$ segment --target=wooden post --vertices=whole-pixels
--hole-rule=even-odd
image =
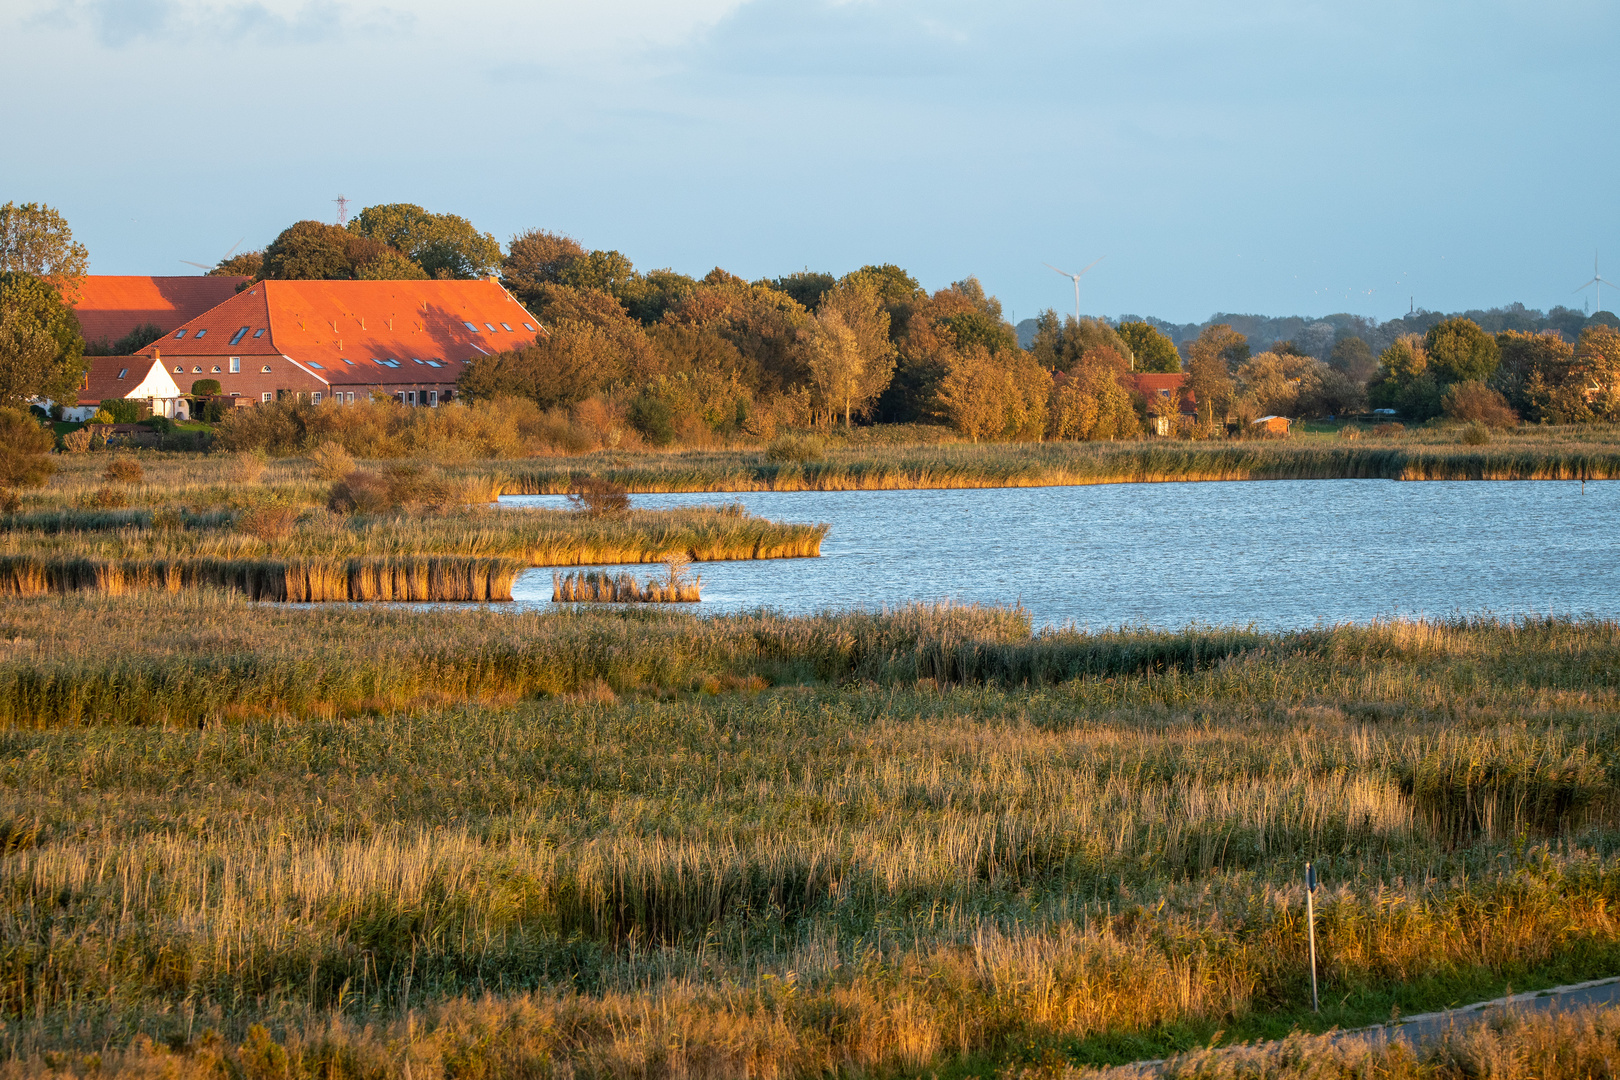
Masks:
[[[1319,1012],[1319,1007],[1316,962],[1316,948],[1314,928],[1314,905],[1313,898],[1317,883],[1314,865],[1308,861],[1306,867],[1307,889],[1307,916],[1309,936],[1309,945],[1311,976],[1312,1003],[1313,1013]]]

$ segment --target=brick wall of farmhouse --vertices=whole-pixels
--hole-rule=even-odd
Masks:
[[[439,403],[453,398],[454,376],[451,369],[430,369],[437,378],[397,379],[399,375],[418,375],[408,370],[394,373],[396,381],[369,383],[345,383],[329,386],[281,356],[243,355],[240,359],[241,372],[230,372],[230,357],[161,357],[163,364],[183,393],[190,393],[193,382],[204,379],[218,380],[223,395],[233,395],[248,401],[261,401],[267,392],[274,397],[287,392],[309,394],[320,392],[325,400],[335,393],[354,393],[356,401],[363,400],[374,388],[392,395],[417,390],[420,403],[425,403],[428,390],[437,391]]]

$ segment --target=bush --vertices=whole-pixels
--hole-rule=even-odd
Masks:
[[[354,471],[355,465],[354,458],[340,443],[333,441],[322,442],[311,455],[311,460],[315,468],[315,474],[318,478],[331,482],[338,482]]]
[[[112,413],[105,408],[98,408],[97,412],[86,422],[91,425],[109,425],[116,422]]]
[[[329,510],[338,513],[355,513],[372,514],[384,512],[393,505],[387,479],[380,474],[371,470],[355,469],[334,485],[329,495],[327,505]]]
[[[212,397],[218,395],[223,391],[219,380],[209,378],[195,380],[191,387],[191,395],[198,397]]]
[[[773,440],[767,449],[766,455],[769,460],[780,462],[816,462],[824,459],[824,444],[816,436],[785,434]]]
[[[261,451],[236,454],[227,470],[227,476],[232,482],[240,484],[252,484],[258,481],[267,465],[265,456]]]
[[[65,451],[71,453],[84,453],[89,451],[92,434],[88,428],[79,428],[62,436],[61,441]]]
[[[645,390],[631,402],[627,410],[627,420],[648,443],[655,446],[667,446],[675,439],[674,413],[669,403],[654,393]]]
[[[129,501],[127,496],[123,490],[107,487],[103,487],[80,498],[79,505],[88,509],[120,509],[128,506]]]
[[[1349,440],[1357,440],[1361,439],[1363,435],[1362,427],[1352,424],[1341,428],[1338,433],[1338,438]]]
[[[1461,441],[1468,445],[1483,445],[1489,443],[1491,439],[1489,428],[1483,423],[1476,420],[1468,423],[1463,430]]]
[[[140,402],[128,399],[105,399],[101,403],[98,415],[105,413],[110,419],[104,422],[128,424],[136,423],[143,419],[143,412],[147,409]]]
[[[1442,410],[1449,417],[1490,428],[1506,429],[1517,425],[1519,417],[1502,395],[1481,382],[1472,380],[1455,384],[1448,388],[1442,398]]]
[[[1401,434],[1405,431],[1405,426],[1398,422],[1389,422],[1375,425],[1372,430],[1372,434],[1376,436],[1393,436]]]
[[[236,530],[268,543],[282,539],[291,534],[296,525],[299,511],[296,507],[274,504],[262,504],[250,508],[238,514],[234,524]]]
[[[626,488],[622,485],[596,477],[588,477],[577,481],[566,497],[571,509],[590,517],[595,518],[621,515],[629,509],[630,499]]]
[[[109,461],[103,472],[102,479],[110,483],[139,484],[144,482],[144,472],[139,462],[126,454],[116,454]]]
[[[51,434],[28,414],[12,409],[0,409],[0,489],[41,486],[56,468],[47,455],[55,443]]]

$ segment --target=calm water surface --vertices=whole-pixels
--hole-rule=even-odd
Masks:
[[[1094,627],[1141,623],[1171,627],[1197,621],[1284,628],[1389,615],[1568,613],[1620,616],[1620,483],[1513,482],[1326,481],[1134,484],[1051,488],[889,492],[634,495],[635,506],[654,508],[738,500],[757,516],[832,525],[819,559],[700,563],[704,612],[769,606],[789,612],[942,600],[1025,605],[1038,626],[1071,623]],[[536,568],[520,577],[513,596],[522,605],[549,605],[552,570]],[[562,506],[561,496],[507,496],[502,505]]]

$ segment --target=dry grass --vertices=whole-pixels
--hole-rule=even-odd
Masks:
[[[700,603],[701,580],[681,581],[672,579],[664,581],[650,579],[644,583],[630,573],[586,572],[553,575],[553,602],[566,603],[595,602],[622,603]]]

